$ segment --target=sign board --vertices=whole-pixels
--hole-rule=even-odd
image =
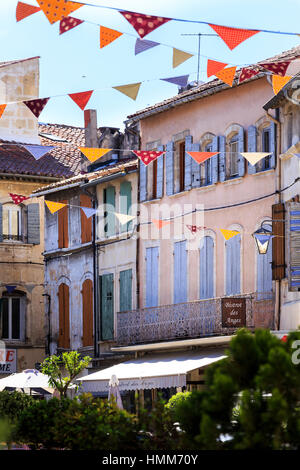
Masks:
[[[246,326],[246,298],[222,298],[222,328],[238,328]]]
[[[16,366],[17,360],[16,362],[17,353],[16,349],[7,349],[1,345],[2,342],[0,342],[0,370],[0,374],[8,374],[15,373],[16,371]]]

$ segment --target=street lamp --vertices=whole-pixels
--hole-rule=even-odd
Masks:
[[[266,227],[266,225],[264,228],[264,222],[262,222],[261,227],[252,234],[256,243],[256,244],[259,254],[266,254],[268,250],[270,240],[275,236],[272,233],[271,228],[270,226]],[[269,219],[268,222],[270,222]]]

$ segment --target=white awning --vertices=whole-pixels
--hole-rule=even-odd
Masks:
[[[193,370],[207,366],[226,357],[222,352],[211,351],[199,353],[199,351],[195,352],[180,353],[150,355],[124,362],[81,378],[77,381],[82,381],[83,392],[108,392],[109,388],[109,381],[112,375],[116,375],[119,380],[119,388],[121,391],[128,390],[147,389],[177,387],[181,387],[186,386],[186,374]]]

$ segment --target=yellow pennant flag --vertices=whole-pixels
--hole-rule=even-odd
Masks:
[[[50,201],[45,200],[45,202],[48,208],[52,214],[53,214],[61,209],[67,205],[68,204],[56,202]]]
[[[173,48],[173,68],[175,68],[190,58],[193,57],[193,54],[192,54]]]
[[[236,68],[238,67],[234,66],[236,67],[231,67],[223,69],[215,74],[215,76],[231,87],[232,87],[233,81],[235,76]]]
[[[261,152],[243,152],[245,153],[241,153],[241,154],[250,164],[254,166],[259,161],[263,158],[267,157],[267,156],[271,155],[271,153]]]
[[[239,234],[241,232],[235,231],[224,229],[220,229],[220,230],[223,235],[226,241],[227,240],[228,240],[233,237]]]
[[[115,89],[126,95],[135,101],[138,94],[141,84],[141,82],[138,83],[125,85],[121,86],[117,86],[113,87]]]
[[[279,93],[279,92],[286,84],[292,77],[293,76],[287,76],[273,75],[272,78],[272,82],[273,90],[275,95]]]
[[[94,162],[113,149],[100,148],[96,148],[80,147],[80,151],[87,157],[89,161],[93,163]]]
[[[135,217],[136,216],[128,215],[124,214],[115,212],[114,214],[118,219],[122,225],[126,224],[132,221]]]
[[[2,104],[1,106],[0,104],[0,118],[1,118],[4,112],[7,105],[6,104]]]

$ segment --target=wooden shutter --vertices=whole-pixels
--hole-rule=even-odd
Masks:
[[[166,191],[167,195],[171,195],[174,194],[174,143],[171,141],[167,143],[166,150]]]
[[[124,311],[128,311],[132,309],[132,271],[130,268],[129,270],[125,270],[120,272],[120,276],[119,280],[120,286],[120,303],[119,310],[120,312]]]
[[[273,260],[272,265],[272,280],[282,280],[285,276],[285,221],[284,223],[285,215],[285,209],[283,203],[280,203],[272,205],[272,232],[274,236],[272,246],[272,256]]]
[[[157,247],[146,248],[146,298],[145,307],[153,307],[158,306],[158,291],[159,269],[159,248]]]
[[[114,340],[114,281],[113,274],[105,274],[100,277],[100,287],[101,291],[100,295],[101,301],[101,336],[102,340]]]
[[[2,218],[3,220],[2,216],[3,212],[2,208],[2,204],[0,202],[0,242],[4,241],[3,240],[3,227],[2,223],[3,225]]]
[[[250,152],[256,152],[257,150],[257,131],[256,126],[252,125],[248,127],[248,136],[247,151]],[[251,165],[249,161],[248,164],[248,174],[255,174],[257,170],[257,166],[255,165]]]
[[[70,336],[69,313],[69,287],[65,284],[60,284],[59,289],[59,325],[58,348],[70,349]]]
[[[243,156],[239,154],[242,152],[244,152],[245,148],[244,137],[244,129],[242,128],[240,128],[238,134],[238,153],[239,151],[238,160],[238,174],[240,177],[245,175],[245,160]]]
[[[164,154],[161,155],[161,156],[157,158],[157,173],[156,192],[156,198],[161,198],[163,195],[163,185],[164,181],[163,177],[164,173]],[[164,147],[163,146],[159,146],[157,150],[159,151],[163,151]]]
[[[111,186],[104,189],[104,204],[107,205],[105,215],[105,221],[104,230],[107,238],[115,234],[115,217],[114,213],[115,209],[115,187]]]
[[[126,215],[130,214],[130,211],[132,203],[132,189],[131,182],[127,181],[123,181],[120,186],[120,213],[122,214],[126,214]],[[124,224],[120,224],[120,231],[122,232],[126,232],[132,230],[132,222],[131,222]]]
[[[33,204],[28,204],[27,207],[27,239],[28,243],[31,243],[35,245],[39,245],[40,243],[40,207],[39,203],[35,203]]]
[[[82,343],[83,347],[89,346],[93,346],[93,284],[92,280],[88,279],[83,282],[82,289],[82,314],[83,334],[83,338]]]
[[[231,295],[240,294],[240,250],[241,238],[240,233],[226,241],[225,245],[226,249],[226,295]]]
[[[182,241],[174,243],[174,303],[181,303],[187,301],[187,258],[186,241]]]
[[[61,248],[67,248],[68,246],[68,205],[66,205],[66,206],[59,210],[58,213],[58,247]],[[68,200],[64,200],[59,202],[62,202],[60,203],[68,204]]]
[[[200,299],[213,298],[214,294],[214,242],[212,237],[206,236],[203,239],[202,245],[200,251]]]
[[[287,224],[286,229],[287,231],[286,235],[287,239],[288,259],[288,271],[289,291],[300,291],[300,203],[292,202],[287,204]]]
[[[147,199],[147,167],[143,162],[139,161],[139,198],[140,202],[146,201]]]
[[[92,239],[92,217],[88,218],[85,214],[83,210],[80,210],[81,214],[81,243],[87,243],[91,241]],[[80,194],[80,206],[85,207],[91,208],[92,207],[92,203],[91,199],[88,195],[84,194]]]
[[[185,137],[185,151],[183,155],[184,163],[184,190],[190,190],[192,186],[192,161],[193,161],[192,157],[188,154],[185,152],[193,150],[192,149],[192,140],[193,140],[192,136],[189,135]]]

